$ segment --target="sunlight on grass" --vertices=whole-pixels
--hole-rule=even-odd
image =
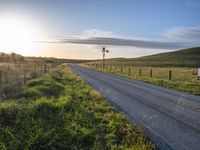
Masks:
[[[185,92],[197,95],[200,95],[200,80],[197,80],[197,75],[192,74],[197,71],[196,70],[195,68],[171,67],[173,68],[163,67],[136,67],[128,66],[124,67],[125,66],[119,66],[112,65],[108,66],[104,69],[100,68],[97,70],[99,70],[114,74],[129,78],[138,80],[164,87],[175,89]],[[170,81],[169,79],[169,70],[173,71],[172,72],[172,76]],[[96,69],[97,69],[95,65],[90,65],[91,68]],[[152,77],[150,77],[150,70],[152,70]],[[122,71],[121,73],[121,68],[123,68]],[[140,73],[140,68],[141,70],[141,76]],[[130,74],[129,71],[129,67],[130,69]]]
[[[140,149],[145,150],[154,149],[154,147],[144,136],[141,130],[137,128],[122,115],[117,112],[114,108],[103,99],[99,93],[92,89],[79,77],[70,69],[65,65],[59,66],[59,68],[52,70],[48,76],[30,81],[25,89],[24,88],[18,96],[17,100],[23,99],[23,101],[8,101],[0,104],[0,149]]]

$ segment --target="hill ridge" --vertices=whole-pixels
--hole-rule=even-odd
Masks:
[[[155,66],[162,67],[160,66],[171,67],[200,67],[200,47],[194,47],[192,48],[188,48],[180,50],[169,52],[162,53],[146,56],[135,58],[118,58],[108,59],[106,60],[107,64],[129,65],[140,66]],[[100,62],[99,60],[98,63]],[[94,63],[93,61],[92,63]],[[96,62],[97,64],[97,61]]]

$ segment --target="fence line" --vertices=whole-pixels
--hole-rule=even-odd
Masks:
[[[40,77],[44,75],[49,72],[49,70],[58,65],[50,64],[36,64],[38,63],[29,64],[23,63],[25,64],[6,64],[0,65],[0,101],[2,100],[4,96],[9,97],[11,97],[15,95],[19,90],[22,87],[28,82],[28,80],[35,78]]]
[[[95,69],[105,70],[112,72],[124,73],[130,75],[138,75],[142,77],[157,78],[169,80],[187,80],[198,79],[197,74],[197,69],[186,69],[182,71],[180,68],[176,70],[177,69],[167,68],[159,68],[159,69],[155,67],[140,67],[142,68],[132,66],[112,65],[105,65],[105,68],[103,69],[102,65],[100,64],[90,64],[89,66],[97,68]]]

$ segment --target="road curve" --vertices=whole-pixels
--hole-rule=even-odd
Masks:
[[[75,65],[71,64],[69,66],[79,75],[83,78],[95,89],[101,92],[104,97],[123,113],[133,122],[143,129],[146,135],[156,144],[159,149],[194,150],[200,150],[200,96],[197,96],[165,88],[126,78],[98,71]]]

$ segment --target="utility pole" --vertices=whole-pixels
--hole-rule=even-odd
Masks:
[[[103,57],[103,69],[105,69],[105,53],[109,53],[109,50],[106,50],[104,46],[102,49]]]

